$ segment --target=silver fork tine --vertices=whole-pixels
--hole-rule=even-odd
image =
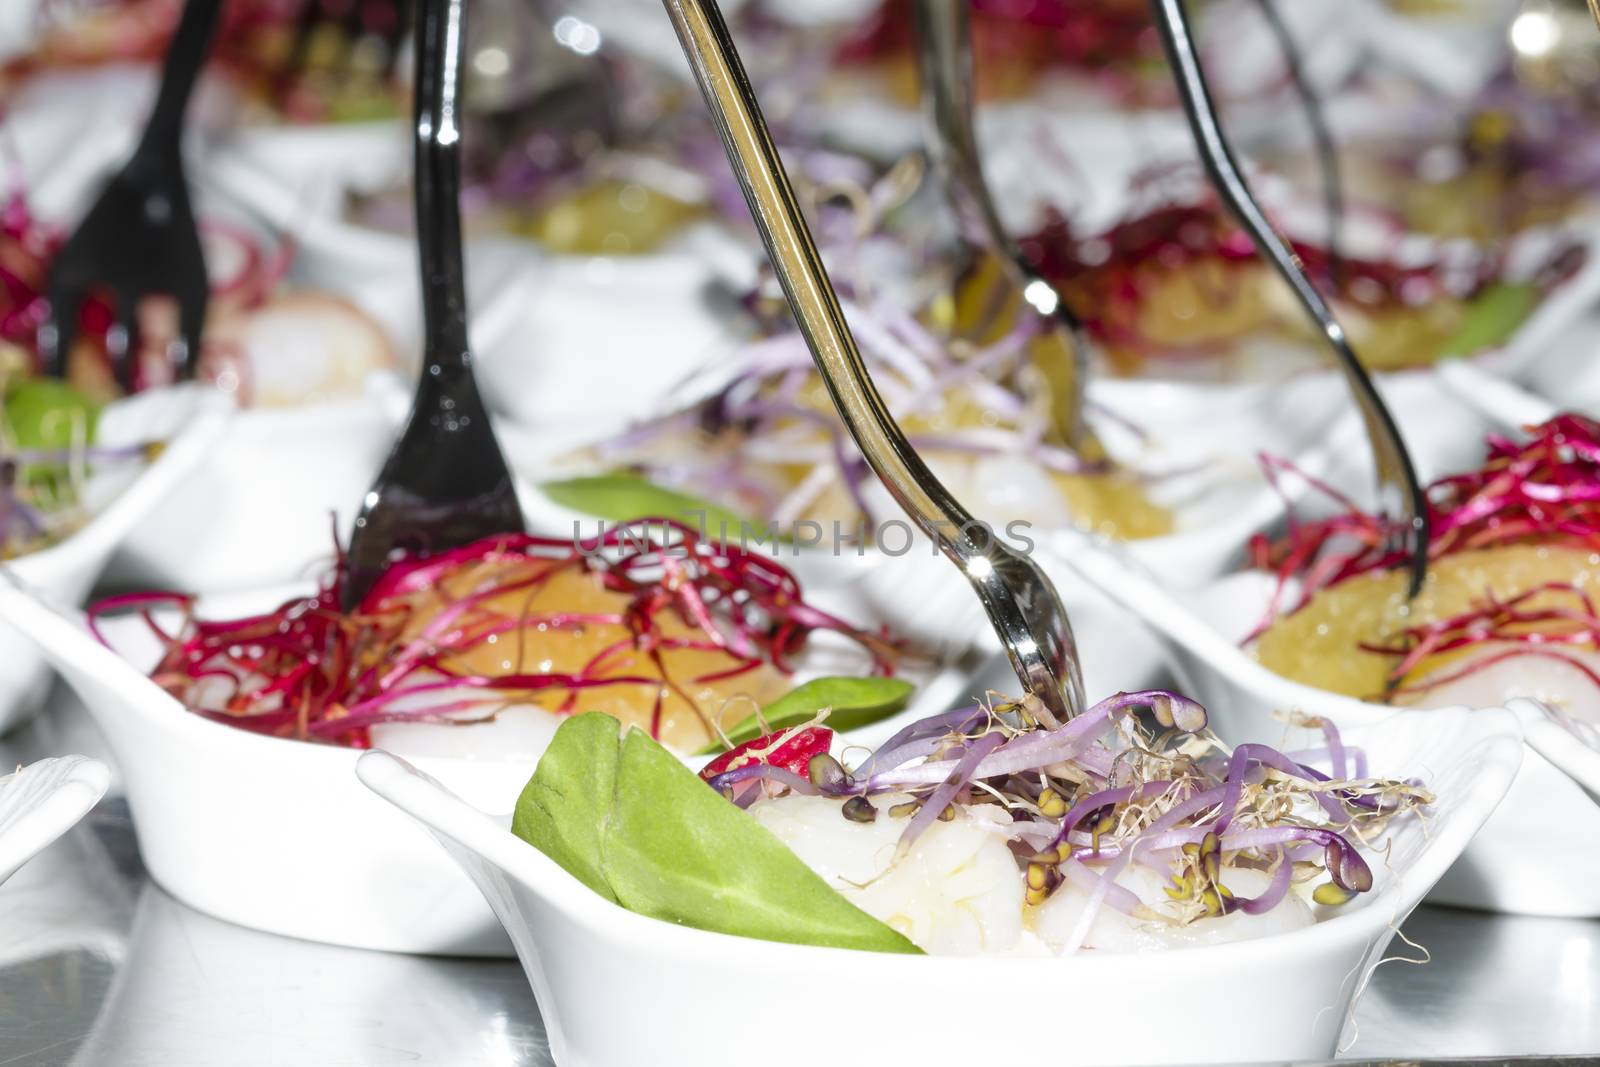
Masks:
[[[1031,560],[1012,551],[990,532],[981,544],[975,532],[983,529],[934,477],[895,424],[864,365],[715,0],[663,0],[708,105],[784,292],[839,412],[867,460],[901,507],[963,572],[979,596],[1022,684],[1042,702],[1044,718],[1063,721],[1084,707],[1082,680],[1070,625],[1054,588]]]
[[[1163,42],[1196,145],[1218,195],[1250,235],[1257,250],[1285,280],[1335,356],[1361,412],[1373,450],[1382,513],[1400,520],[1394,524],[1394,545],[1407,556],[1411,595],[1416,596],[1426,576],[1429,533],[1427,503],[1410,457],[1393,416],[1351,348],[1345,332],[1285,241],[1278,235],[1249,188],[1219,122],[1193,42],[1183,0],[1152,0]]]

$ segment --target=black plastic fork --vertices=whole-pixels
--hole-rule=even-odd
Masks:
[[[522,532],[523,520],[511,477],[475,384],[469,348],[459,205],[461,112],[459,85],[464,0],[420,0],[416,53],[414,185],[424,313],[424,356],[421,376],[407,424],[355,520],[340,597],[346,611],[353,610],[390,561],[399,553],[433,554],[496,534]]]
[[[65,377],[82,302],[98,287],[109,291],[115,303],[109,355],[121,386],[131,392],[138,386],[138,307],[147,295],[164,294],[177,300],[180,332],[167,352],[180,378],[193,377],[210,293],[205,261],[188,193],[181,150],[184,116],[218,20],[221,0],[188,0],[168,50],[156,103],[136,149],[122,169],[111,180],[52,263],[48,286],[50,316],[37,336],[45,372]]]

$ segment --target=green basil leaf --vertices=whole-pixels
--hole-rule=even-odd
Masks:
[[[1455,332],[1441,345],[1440,358],[1467,356],[1503,344],[1528,317],[1538,305],[1541,293],[1536,286],[1526,283],[1493,283],[1468,304]]]
[[[616,898],[603,875],[601,848],[608,814],[616,791],[620,738],[619,721],[606,714],[594,712],[573,715],[561,724],[517,802],[513,815],[512,832],[535,846],[594,891],[615,902]]]
[[[809,721],[823,708],[832,708],[825,725],[836,731],[855,729],[883,719],[904,709],[909,702],[914,686],[903,679],[884,677],[823,677],[804,683],[763,708],[759,719],[753,714],[727,730],[729,746],[716,742],[699,751],[699,755],[716,754],[760,736],[763,732],[760,724],[763,719],[770,730],[782,729]]]
[[[598,518],[622,522],[648,517],[674,518],[692,526],[701,526],[701,512],[706,535],[721,540],[738,539],[742,527],[765,531],[761,527],[720,506],[654,483],[626,471],[540,483],[539,489],[548,499],[561,506]]]
[[[618,722],[593,712],[563,722],[518,804],[512,830],[599,893],[640,914],[716,932],[790,943],[905,953],[921,952],[910,940],[851,904],[754,819],[716,793],[669,752],[636,727],[618,741]]]

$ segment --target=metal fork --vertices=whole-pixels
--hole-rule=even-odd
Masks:
[[[963,572],[980,598],[1022,684],[1043,703],[1046,717],[1064,721],[1084,706],[1082,678],[1070,623],[1053,586],[1032,560],[1011,550],[966,511],[934,477],[897,427],[869,377],[715,0],[662,0],[710,110],[780,283],[838,410],[869,464],[903,509]]]
[[[1293,291],[1299,304],[1321,333],[1333,353],[1360,410],[1374,454],[1381,513],[1399,518],[1393,525],[1393,545],[1407,556],[1411,596],[1416,596],[1426,576],[1429,539],[1429,518],[1424,494],[1394,418],[1350,346],[1346,334],[1287,243],[1277,234],[1245,181],[1213,106],[1207,81],[1193,44],[1192,32],[1182,0],[1151,0],[1162,39],[1191,131],[1215,190],[1250,236],[1259,254],[1268,260]]]
[[[958,220],[963,237],[979,251],[995,258],[1032,308],[1053,323],[1069,351],[1066,388],[1058,391],[1054,413],[1068,444],[1082,453],[1104,454],[1083,420],[1083,409],[1090,348],[1087,331],[1053,285],[1033,268],[1007,233],[992,198],[979,157],[973,123],[974,98],[972,49],[968,0],[917,0],[913,10],[928,150]]]
[[[464,0],[420,0],[416,55],[414,181],[424,317],[424,366],[407,423],[355,520],[340,597],[346,611],[355,607],[397,552],[435,553],[500,533],[520,532],[525,528],[511,477],[475,383],[468,341],[459,198],[461,104],[459,90]]]
[[[121,171],[112,178],[52,264],[48,286],[50,317],[39,331],[38,342],[45,373],[65,377],[81,305],[92,289],[102,285],[114,295],[117,323],[110,333],[109,354],[119,382],[129,393],[138,387],[138,306],[146,296],[159,293],[174,297],[178,303],[180,333],[167,352],[181,379],[194,375],[210,290],[204,257],[186,183],[181,147],[185,112],[217,22],[221,0],[188,0],[166,55],[157,99],[138,146]]]

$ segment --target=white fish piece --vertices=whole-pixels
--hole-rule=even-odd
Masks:
[[[260,308],[222,318],[209,329],[207,339],[237,345],[244,357],[247,382],[235,385],[247,389],[252,405],[280,407],[361,395],[368,376],[376,371],[394,369],[400,363],[382,329],[373,319],[349,300],[324,292],[301,291],[278,295]]]
[[[1004,953],[1016,950],[1023,940],[1024,882],[1000,828],[1008,821],[1003,815],[978,820],[961,807],[951,821],[933,823],[897,863],[896,846],[910,818],[891,818],[888,808],[910,798],[896,795],[872,798],[880,813],[874,823],[851,822],[840,813],[843,802],[832,798],[792,795],[758,801],[749,812],[852,903],[902,933],[931,955],[967,955]]]
[[[794,795],[758,801],[749,812],[847,899],[934,955],[1058,955],[1070,940],[1087,903],[1089,892],[1076,884],[1061,885],[1040,907],[1026,907],[1024,875],[1008,844],[1009,815],[989,804],[977,809],[959,806],[953,820],[933,823],[897,862],[895,852],[910,817],[889,817],[887,809],[910,798],[899,795],[872,798],[880,813],[873,823],[857,823],[843,817],[841,799]],[[1254,939],[1307,926],[1315,921],[1313,908],[1293,889],[1278,906],[1259,916],[1238,912],[1177,927],[1130,916],[1101,904],[1084,947],[1113,952],[1141,952]],[[1118,884],[1159,909],[1167,883],[1159,871],[1137,864],[1120,874]],[[1224,866],[1223,882],[1239,897],[1254,897],[1265,890],[1271,878],[1255,869]]]
[[[1258,916],[1238,911],[1218,917],[1200,919],[1183,927],[1135,918],[1102,903],[1093,920],[1084,948],[1115,952],[1139,952],[1208,945],[1265,937],[1310,925],[1315,921],[1312,909],[1293,888],[1277,906]],[[1042,905],[1027,909],[1029,930],[1053,951],[1060,952],[1073,935],[1088,900],[1089,890],[1071,881],[1058,888]],[[1158,908],[1168,883],[1158,871],[1136,862],[1118,876],[1118,885],[1135,893],[1141,900]],[[1271,877],[1260,871],[1223,865],[1221,880],[1236,896],[1249,899],[1265,891]]]

